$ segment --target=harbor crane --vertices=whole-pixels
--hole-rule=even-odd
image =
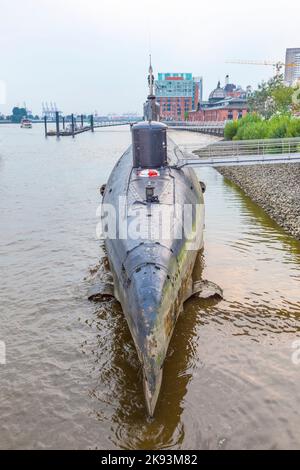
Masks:
[[[281,75],[280,74],[283,67],[296,67],[296,63],[284,63],[280,61],[262,60],[264,61],[248,60],[229,60],[231,61],[226,61],[226,63],[233,64],[239,64],[254,65],[258,65],[273,66],[275,71],[275,76]]]

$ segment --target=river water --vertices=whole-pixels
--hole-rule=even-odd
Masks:
[[[243,193],[213,169],[202,169],[198,176],[207,184],[205,245],[203,255],[203,277],[219,284],[224,290],[224,300],[218,303],[196,300],[188,301],[175,329],[165,366],[161,393],[154,420],[149,421],[145,414],[141,372],[133,343],[120,307],[113,301],[94,303],[87,301],[87,292],[102,253],[100,243],[96,238],[97,210],[100,200],[98,188],[106,181],[114,163],[131,141],[128,127],[103,129],[58,141],[54,138],[44,139],[42,125],[36,125],[30,130],[11,125],[0,125],[0,270],[0,340],[6,344],[6,364],[0,364],[0,448],[115,448],[128,449],[147,448],[162,449],[298,448],[300,443],[300,243],[289,236]],[[183,132],[173,133],[173,138],[181,143],[204,142],[210,137]]]

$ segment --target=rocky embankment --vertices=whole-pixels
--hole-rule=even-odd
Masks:
[[[235,167],[223,167],[217,168],[221,174],[236,184],[254,201],[259,205],[281,226],[295,238],[300,240],[300,164],[280,164],[278,165],[262,165]]]

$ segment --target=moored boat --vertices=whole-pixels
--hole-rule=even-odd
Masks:
[[[32,128],[32,123],[29,119],[25,118],[24,117],[21,121],[21,128]]]

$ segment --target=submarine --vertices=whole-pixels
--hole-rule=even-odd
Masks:
[[[167,354],[169,343],[179,315],[182,311],[184,302],[199,290],[199,282],[193,282],[193,273],[199,251],[203,246],[204,212],[204,185],[199,182],[195,172],[191,167],[181,168],[178,164],[180,157],[177,146],[168,135],[167,125],[159,121],[159,107],[154,94],[154,79],[152,66],[150,61],[148,80],[149,92],[144,108],[144,120],[131,125],[132,143],[115,165],[106,184],[102,189],[102,210],[101,214],[104,245],[113,282],[112,294],[120,302],[134,342],[143,372],[143,383],[146,406],[149,416],[153,417],[161,386],[164,362]]]
[[[299,161],[299,153],[248,155],[216,155],[185,159],[183,154],[170,137],[167,125],[159,121],[159,106],[154,95],[154,77],[150,58],[150,63],[148,79],[149,93],[144,108],[144,120],[131,126],[132,143],[115,165],[106,184],[99,189],[103,197],[101,213],[102,231],[110,281],[93,290],[89,298],[99,300],[113,296],[120,302],[132,336],[142,368],[145,402],[149,416],[153,417],[162,382],[163,368],[169,345],[178,317],[183,310],[184,301],[192,297],[223,299],[222,289],[214,283],[199,278],[199,255],[203,246],[204,218],[204,183],[198,181],[194,168],[206,166],[224,166],[275,163],[289,163]]]

